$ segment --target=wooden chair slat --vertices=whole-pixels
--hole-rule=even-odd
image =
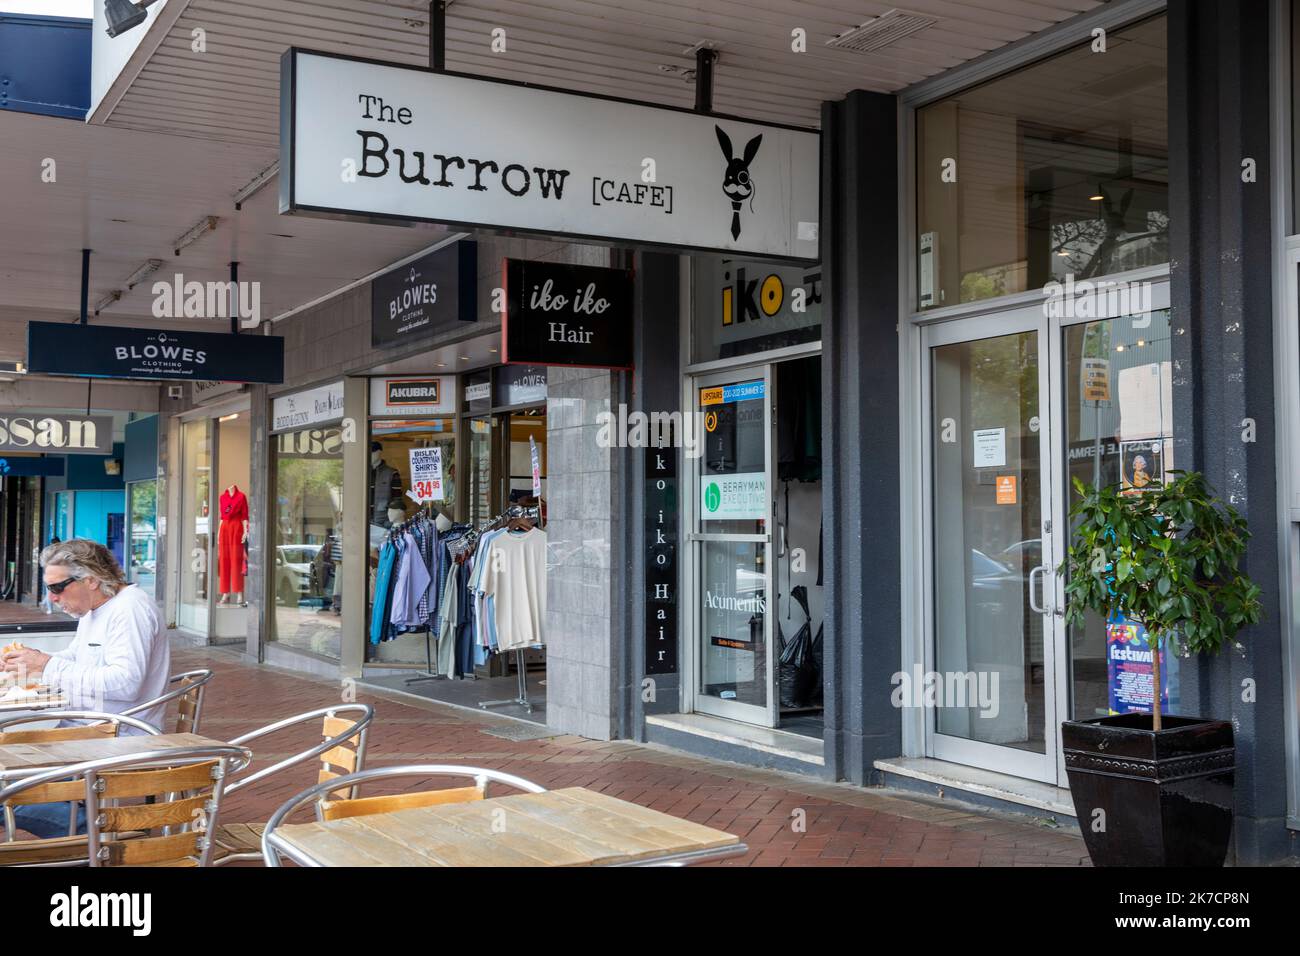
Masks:
[[[104,821],[101,827],[102,831],[115,833],[131,830],[147,830],[193,823],[197,820],[196,811],[202,810],[209,796],[205,794],[193,797],[151,804],[136,804],[114,807],[100,807],[100,813]]]
[[[0,866],[19,866],[46,863],[79,861],[88,862],[88,850],[87,837],[81,836],[28,840],[18,840],[11,843],[0,843]]]
[[[203,834],[193,831],[164,836],[146,837],[124,841],[107,841],[101,846],[109,851],[101,864],[111,866],[128,866],[177,862],[186,857],[199,855],[198,842]]]
[[[350,774],[355,769],[356,761],[356,752],[343,746],[339,746],[326,751],[320,758],[323,764],[327,764],[335,768],[341,768]]]
[[[213,782],[212,772],[218,761],[213,760],[184,766],[154,770],[117,771],[104,773],[99,778],[105,782],[105,789],[100,795],[102,799],[114,799],[130,797],[139,797],[192,790],[210,788]]]
[[[58,781],[33,787],[12,796],[9,801],[12,806],[19,806],[55,802],[84,801],[86,793],[85,780],[72,780],[70,781]]]
[[[326,716],[323,721],[323,732],[322,736],[326,739],[335,737],[353,728],[357,724],[355,720],[333,716]]]
[[[322,816],[326,821],[419,807],[424,807],[481,800],[485,798],[484,791],[475,786],[339,800],[320,802]]]
[[[0,745],[21,744],[35,744],[59,741],[98,739],[105,736],[116,736],[117,725],[108,723],[81,726],[48,728],[29,730],[19,730],[0,733]]]

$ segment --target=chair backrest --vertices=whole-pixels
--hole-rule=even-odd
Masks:
[[[85,771],[88,854],[91,866],[186,865],[207,866],[211,859],[212,835],[218,824],[225,779],[233,764],[246,766],[252,755],[246,748],[215,746],[162,751],[123,760],[98,762]],[[118,835],[133,831],[146,831],[145,835],[122,840]]]
[[[292,766],[319,757],[320,763],[317,780],[321,783],[364,769],[369,726],[373,720],[373,708],[367,704],[346,704],[322,708],[287,718],[230,740],[233,745],[242,745],[320,718],[322,740],[311,747],[230,783],[226,792],[231,793]]]
[[[500,783],[533,793],[546,792],[544,787],[519,777],[490,769],[441,764],[418,764],[381,767],[332,778],[320,783],[290,799],[273,814],[263,833],[263,855],[267,866],[279,866],[278,848],[270,839],[276,829],[297,809],[315,802],[317,819],[326,821],[409,808],[485,799],[488,783]],[[350,787],[354,795],[361,784],[403,777],[429,778],[438,776],[472,778],[473,786],[375,797],[355,797],[349,800],[330,800],[333,794]]]
[[[253,755],[246,747],[220,746],[163,750],[78,763],[27,776],[0,788],[0,802],[5,808],[9,842],[0,844],[0,865],[34,865],[80,861],[94,866],[154,864],[207,865],[210,853],[210,835],[216,824],[226,772],[246,767]],[[13,807],[41,803],[68,803],[71,809],[82,800],[86,803],[87,835],[13,841]],[[122,841],[117,834],[167,827],[162,835],[149,834]],[[118,800],[150,798],[155,802],[122,806]],[[139,849],[126,845],[141,842]]]
[[[175,733],[200,733],[203,700],[206,686],[215,676],[211,669],[197,669],[171,676],[168,683],[171,689],[158,697],[137,705],[123,712],[126,716],[145,712],[176,699],[178,708]]]
[[[0,745],[17,744],[36,744],[75,740],[94,740],[118,735],[122,725],[130,726],[151,735],[158,735],[161,731],[152,725],[133,717],[105,712],[62,710],[23,714],[0,719]],[[46,723],[55,719],[62,721],[71,720],[83,720],[89,723],[65,727],[45,727],[29,730],[12,730],[6,729],[32,723]]]

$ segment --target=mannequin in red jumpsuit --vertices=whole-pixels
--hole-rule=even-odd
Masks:
[[[234,484],[222,492],[219,503],[221,520],[218,538],[218,561],[220,604],[230,604],[230,594],[235,594],[235,604],[243,605],[244,575],[244,543],[247,539],[249,514],[246,495]]]

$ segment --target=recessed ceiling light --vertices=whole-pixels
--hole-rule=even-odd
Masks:
[[[464,361],[468,361],[470,360],[468,356],[459,356],[460,360]]]
[[[446,367],[446,363],[438,362],[440,363],[435,363],[436,367],[443,368],[441,367]]]
[[[487,350],[491,353],[497,353],[498,349],[494,348],[490,348]]]
[[[1067,251],[1063,250],[1056,253],[1060,257],[1067,257],[1071,254]]]
[[[1106,198],[1102,195],[1094,195],[1089,197],[1090,201],[1102,201]]]

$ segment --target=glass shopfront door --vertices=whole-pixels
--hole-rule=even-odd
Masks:
[[[1041,314],[1018,319],[1006,318],[927,330],[931,405],[929,455],[932,486],[930,519],[932,640],[925,674],[910,690],[926,708],[931,755],[956,762],[995,767],[1018,776],[1050,781],[1056,778],[1055,637],[1053,553],[1048,365],[1045,320]]]
[[[1071,478],[1137,493],[1160,482],[1174,465],[1168,286],[1137,282],[1141,287],[1117,302],[1068,302],[1055,311],[1038,306],[929,327],[923,331],[926,408],[926,658],[922,674],[912,674],[911,703],[926,710],[926,756],[1066,786],[1058,729],[1062,720],[1092,718],[1133,703],[1142,675],[1112,673],[1107,649],[1128,622],[1106,622],[1092,615],[1078,628],[1065,627],[1065,577],[1058,572],[1070,544]],[[1177,661],[1166,656],[1169,701],[1177,696]]]
[[[768,608],[774,591],[772,551],[773,503],[773,418],[775,377],[771,366],[761,365],[747,369],[698,377],[693,383],[694,412],[703,417],[702,452],[690,473],[693,486],[687,485],[685,493],[693,497],[691,539],[694,586],[694,654],[692,659],[694,711],[773,727],[778,723],[778,702],[775,687],[774,620]]]

